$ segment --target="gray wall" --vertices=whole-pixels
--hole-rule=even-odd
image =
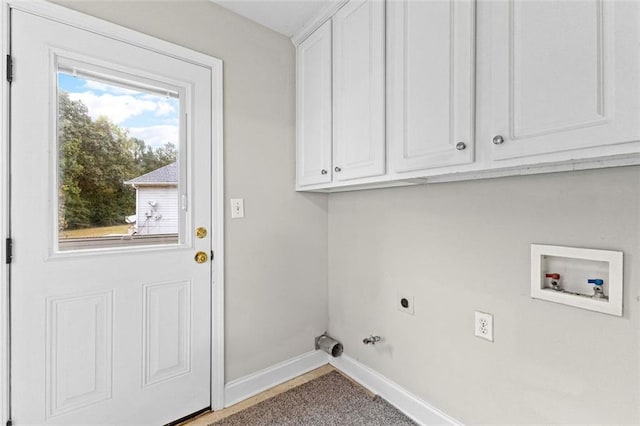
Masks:
[[[241,377],[313,349],[313,337],[324,331],[327,325],[327,199],[325,195],[295,193],[294,100],[294,47],[288,39],[207,1],[65,1],[64,5],[142,32],[222,59],[224,63],[225,189],[225,215],[229,213],[228,198],[245,198],[245,219],[225,220],[226,382]]]
[[[605,170],[509,178],[335,194],[329,197],[329,284],[330,332],[344,343],[344,351],[464,423],[640,423],[640,372],[638,288],[640,247],[640,167]],[[616,317],[529,298],[530,243],[539,243],[624,251],[624,318]],[[494,314],[494,344],[473,336],[474,309]],[[415,316],[399,312],[395,304],[398,290],[415,296]],[[385,342],[372,347],[360,343],[370,333],[380,334]]]

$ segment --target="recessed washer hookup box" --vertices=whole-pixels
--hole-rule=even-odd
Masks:
[[[623,283],[623,253],[619,251],[588,249],[536,244],[531,244],[531,297],[622,317]]]

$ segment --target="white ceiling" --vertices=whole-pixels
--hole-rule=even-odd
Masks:
[[[221,6],[286,36],[290,37],[300,30],[306,23],[328,5],[335,2],[337,0],[211,0]]]

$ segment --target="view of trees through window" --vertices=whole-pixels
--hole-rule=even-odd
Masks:
[[[138,188],[131,181],[176,162],[178,157],[178,100],[123,88],[59,73],[58,114],[58,164],[59,169],[58,204],[58,226],[60,239],[131,235],[139,232],[141,224],[138,212],[158,202],[150,200],[141,209],[136,206]],[[152,206],[154,215],[146,213],[145,224],[150,220],[158,221],[163,219]]]

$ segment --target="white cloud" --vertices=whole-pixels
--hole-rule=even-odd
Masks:
[[[146,112],[153,112],[158,116],[168,115],[174,111],[173,106],[164,100],[158,100],[154,101],[129,95],[114,95],[109,93],[99,94],[90,91],[79,93],[68,93],[71,100],[80,100],[83,104],[87,106],[89,115],[94,119],[103,115],[107,117],[117,125],[130,118],[138,116]]]
[[[156,106],[157,104],[157,110],[156,108],[155,114],[158,116],[165,116],[170,114],[174,112],[175,110],[174,106],[170,103],[166,101],[162,100],[164,101],[157,101]]]
[[[140,139],[145,141],[146,144],[155,147],[159,147],[168,142],[173,142],[177,147],[179,144],[179,132],[177,126],[165,125],[159,125],[155,126],[132,128],[128,128],[130,136]]]

